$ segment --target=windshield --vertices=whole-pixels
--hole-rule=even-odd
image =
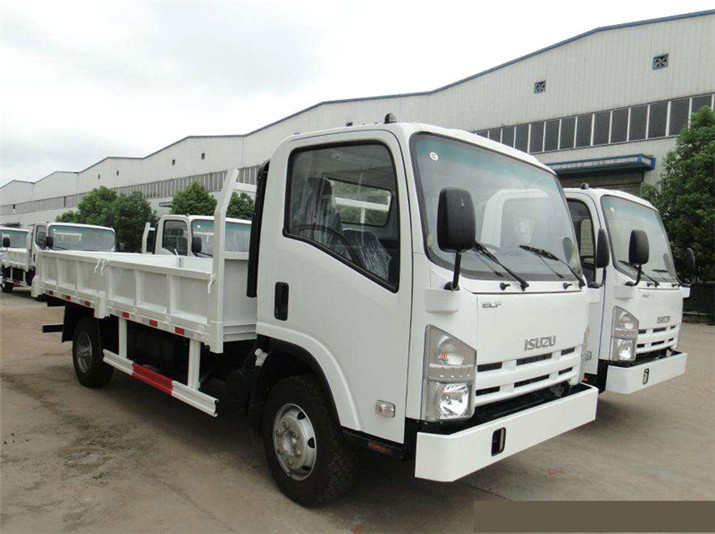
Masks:
[[[3,229],[0,231],[2,238],[7,237],[10,239],[10,248],[27,248],[27,244],[28,232],[21,231],[8,229]]]
[[[115,234],[111,229],[95,228],[76,226],[54,225],[49,228],[49,235],[54,238],[53,249],[60,250],[104,251],[113,251],[115,246]]]
[[[659,213],[653,209],[635,202],[614,196],[604,196],[601,201],[606,220],[613,252],[614,264],[617,269],[634,278],[637,272],[635,267],[628,265],[630,236],[633,229],[643,230],[647,234],[649,246],[649,260],[643,267],[643,271],[655,280],[673,282],[677,281],[671,250],[668,238]]]
[[[443,188],[450,187],[465,189],[471,193],[476,217],[476,237],[502,264],[522,277],[531,280],[574,280],[575,276],[564,262],[577,272],[581,272],[575,245],[574,231],[562,190],[555,176],[540,168],[468,143],[428,134],[419,134],[413,137],[412,146],[413,163],[415,168],[427,256],[434,262],[447,268],[453,268],[455,254],[440,250],[437,243],[437,210],[439,194]],[[513,280],[498,263],[473,250],[462,255],[461,273],[469,278]],[[538,255],[522,246],[544,249],[559,260]]]
[[[226,252],[248,252],[250,239],[250,224],[244,224],[233,222],[226,222]],[[214,224],[213,220],[194,220],[192,223],[192,235],[195,237],[200,237],[202,241],[202,246],[201,253],[208,255],[213,255],[214,250],[213,246],[214,240]]]

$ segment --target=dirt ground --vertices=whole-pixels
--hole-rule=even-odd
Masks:
[[[472,502],[489,499],[555,500],[715,500],[715,326],[685,325],[681,347],[690,354],[686,375],[631,396],[601,395],[597,421],[505,460],[457,482],[444,484],[413,479],[411,465],[365,453],[356,485],[340,502],[318,509],[302,509],[283,496],[271,480],[260,444],[250,438],[244,417],[229,414],[213,419],[117,371],[108,387],[94,391],[80,386],[72,370],[70,344],[60,344],[60,334],[41,334],[41,324],[61,321],[62,308],[49,308],[31,299],[28,291],[20,291],[0,298],[0,529],[6,534],[21,532],[299,532],[473,531]]]

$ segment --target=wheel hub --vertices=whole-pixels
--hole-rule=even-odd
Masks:
[[[310,475],[315,465],[316,455],[316,439],[312,423],[303,410],[295,404],[286,404],[278,411],[274,420],[273,431],[273,441],[275,453],[281,467],[288,476],[295,480],[303,480]]]
[[[81,372],[86,373],[88,372],[91,366],[92,352],[92,348],[91,341],[88,334],[85,332],[81,332],[78,339],[77,350],[77,362]]]

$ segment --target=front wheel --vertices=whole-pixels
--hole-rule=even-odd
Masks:
[[[73,339],[73,361],[75,372],[79,381],[83,386],[91,388],[102,387],[110,381],[114,368],[107,364],[103,360],[98,324],[94,318],[89,316],[83,316],[78,322],[75,329]]]
[[[270,392],[263,418],[262,431],[265,450],[272,475],[283,492],[290,498],[301,505],[308,506],[323,504],[338,498],[349,490],[355,480],[357,471],[357,451],[347,443],[337,422],[332,415],[326,394],[317,379],[311,375],[300,375],[280,380]]]
[[[3,276],[1,287],[2,292],[5,293],[11,293],[13,289],[14,285],[10,282],[9,282],[7,277]]]

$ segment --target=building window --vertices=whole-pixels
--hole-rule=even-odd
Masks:
[[[98,174],[97,179],[101,179],[101,174]]]
[[[116,171],[116,176],[119,176],[119,170]]]
[[[603,145],[609,143],[610,111],[600,112],[595,114],[594,123],[594,128],[593,145]]]
[[[205,160],[205,155],[206,155],[205,153],[201,153],[201,160]]]
[[[546,80],[542,80],[534,83],[534,93],[537,94],[544,93],[546,90]]]
[[[543,152],[544,123],[543,121],[531,123],[530,144],[530,153]]]
[[[575,117],[570,117],[561,120],[560,145],[560,149],[569,149],[574,147],[575,121]]]
[[[630,111],[629,132],[629,141],[646,139],[646,130],[648,106],[646,105],[632,107]]]
[[[484,137],[488,137],[488,130],[484,130],[476,132],[477,135]]]
[[[628,108],[613,110],[610,143],[626,142],[627,136],[628,114]]]
[[[529,124],[524,124],[522,125],[516,126],[515,148],[524,152],[528,151],[528,144]]]
[[[171,163],[173,167],[175,165],[176,161],[175,159],[172,159]]]
[[[682,99],[671,101],[670,119],[669,126],[669,135],[678,135],[683,128],[688,125],[689,100],[687,97]]]
[[[512,126],[503,128],[502,133],[502,143],[510,147],[514,147],[514,128],[515,127]]]
[[[660,55],[654,56],[652,60],[652,69],[655,70],[662,69],[668,67],[669,61],[669,54],[665,53]]]
[[[664,137],[666,133],[667,105],[667,102],[659,102],[661,103],[651,104],[650,108],[648,124],[648,138]]]
[[[489,130],[488,135],[489,139],[497,142],[501,142],[501,129],[499,128],[496,128]]]
[[[710,108],[711,104],[711,97],[712,96],[708,95],[703,96],[693,97],[692,102],[692,113],[695,113],[699,111],[704,107]]]
[[[576,140],[576,146],[578,147],[591,146],[592,115],[588,114],[589,115],[582,115],[578,117],[577,125]]]
[[[554,120],[546,121],[545,130],[545,143],[544,150],[549,151],[558,150],[559,130],[559,120]]]

